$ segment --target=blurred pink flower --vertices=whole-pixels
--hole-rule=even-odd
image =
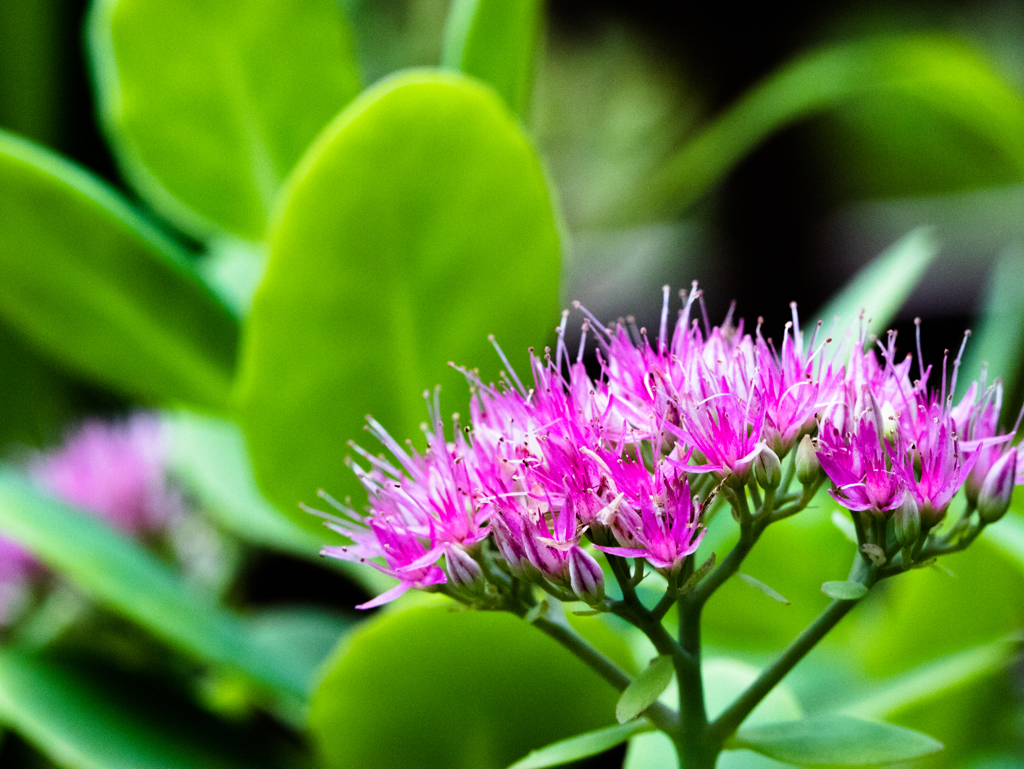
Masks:
[[[27,465],[29,474],[39,487],[70,505],[95,514],[119,530],[135,535],[158,532],[183,511],[181,496],[168,482],[165,470],[166,440],[158,418],[149,413],[136,413],[123,422],[112,422],[90,419],[68,435],[60,446],[32,457]]]

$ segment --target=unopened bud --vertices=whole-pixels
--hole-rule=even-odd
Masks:
[[[759,485],[765,489],[774,489],[778,487],[781,481],[781,463],[777,454],[770,448],[765,446],[754,460],[754,474]]]
[[[1009,508],[1017,473],[1017,453],[1016,449],[1011,449],[998,459],[989,471],[985,478],[978,495],[977,506],[981,520],[986,523],[993,523],[1001,518]]]
[[[912,494],[906,493],[902,503],[893,511],[893,523],[895,536],[901,547],[909,547],[916,543],[920,537],[922,527],[920,510]]]
[[[570,587],[579,599],[591,605],[599,604],[604,599],[604,577],[602,568],[595,559],[578,546],[573,546],[569,552],[569,562]]]
[[[446,545],[443,551],[445,556],[446,570],[449,581],[453,586],[458,587],[474,592],[482,590],[486,584],[481,566],[467,553],[460,548],[452,545]]]
[[[804,435],[797,448],[795,459],[795,470],[797,478],[802,485],[807,486],[813,484],[819,479],[821,468],[813,443],[809,435]]]

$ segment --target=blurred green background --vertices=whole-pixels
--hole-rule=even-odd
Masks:
[[[780,331],[794,299],[809,319],[885,249],[919,226],[932,232],[867,286],[904,283],[897,312],[877,312],[909,342],[915,316],[923,319],[925,357],[934,362],[972,327],[966,372],[976,377],[983,361],[1007,383],[1005,416],[1024,400],[1018,375],[1024,343],[1024,7],[1015,2],[843,2],[751,6],[568,1],[510,4],[490,27],[464,21],[487,3],[405,0],[200,2],[5,0],[0,4],[0,129],[0,253],[0,453],[15,471],[28,448],[47,448],[84,415],[116,416],[138,407],[159,408],[176,441],[172,468],[217,544],[215,578],[191,581],[89,529],[69,551],[72,523],[0,476],[0,528],[28,543],[62,579],[29,631],[10,633],[0,665],[0,766],[123,766],[215,766],[503,766],[541,744],[610,722],[614,697],[508,618],[475,618],[417,606],[355,617],[351,609],[381,582],[315,560],[327,532],[295,506],[322,486],[339,495],[356,492],[342,461],[368,410],[403,436],[423,418],[421,389],[442,382],[445,412],[465,409],[465,387],[446,361],[498,371],[485,336],[494,332],[515,363],[552,340],[559,309],[577,298],[601,319],[628,315],[655,328],[662,285],[701,281],[713,321],[736,299],[741,316]],[[876,590],[786,682],[775,717],[839,710],[897,722],[937,736],[948,750],[915,766],[1024,767],[1024,670],[1016,653],[1024,623],[1024,499],[1016,511],[943,572],[924,570]],[[744,569],[791,600],[785,607],[733,580],[706,613],[710,687],[735,688],[822,608],[821,581],[842,578],[853,548],[829,518],[835,506],[824,496],[818,508],[772,530]],[[589,766],[670,766],[654,736],[593,759]],[[580,621],[615,657],[644,659],[597,620]],[[701,552],[729,541],[729,521],[717,521]],[[726,754],[721,766],[773,765],[752,755]],[[564,693],[529,705],[526,685]],[[206,601],[190,631],[190,600]]]

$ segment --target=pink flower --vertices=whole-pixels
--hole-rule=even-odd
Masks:
[[[41,488],[71,505],[96,514],[118,529],[136,535],[159,531],[183,511],[180,494],[169,484],[165,471],[166,449],[165,439],[158,417],[138,412],[125,421],[110,423],[92,418],[66,437],[62,445],[33,457],[28,464],[28,473]]]
[[[612,466],[614,489],[619,492],[604,516],[621,547],[598,546],[605,553],[632,558],[644,558],[665,576],[678,572],[686,558],[697,550],[706,531],[700,524],[700,509],[693,503],[685,473],[674,471],[662,462],[651,474],[641,460],[627,461],[619,459]]]

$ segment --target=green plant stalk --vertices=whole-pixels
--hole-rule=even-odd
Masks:
[[[836,599],[832,601],[813,623],[807,627],[773,663],[761,673],[755,681],[713,722],[709,725],[707,738],[720,747],[758,704],[782,679],[861,599],[847,600]],[[877,580],[876,568],[858,554],[851,575],[851,580],[860,582],[870,589]]]

